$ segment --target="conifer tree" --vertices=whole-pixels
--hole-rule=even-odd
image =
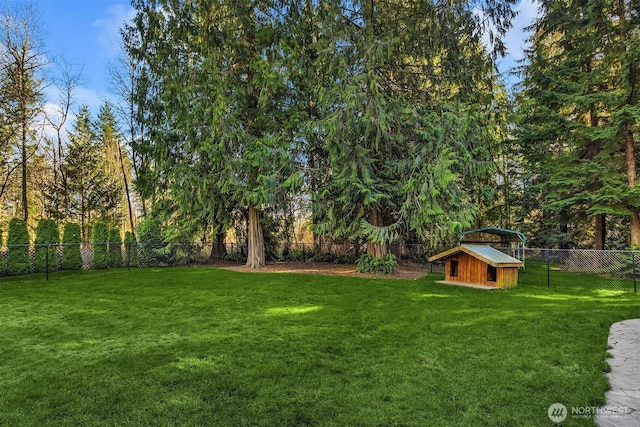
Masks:
[[[30,240],[26,222],[19,218],[12,218],[9,223],[7,245],[7,270],[9,275],[18,275],[30,273],[32,268],[30,258]]]
[[[65,270],[78,270],[82,268],[82,259],[80,250],[81,238],[81,228],[79,224],[75,223],[68,223],[70,222],[64,224],[63,232],[62,267]]]
[[[132,202],[129,185],[131,181],[131,174],[128,160],[122,147],[123,139],[119,132],[117,122],[111,104],[105,103],[100,109],[97,120],[96,127],[96,138],[101,147],[102,154],[104,157],[104,164],[105,170],[108,176],[113,177],[113,182],[118,183],[117,188],[123,194],[117,194],[122,200],[130,229],[134,230],[134,218]]]
[[[109,258],[107,250],[108,244],[108,228],[105,222],[97,221],[92,224],[91,240],[93,252],[92,257],[91,268],[96,269],[103,269],[108,267],[109,263]]]
[[[543,218],[539,223],[560,227],[560,242],[572,242],[571,225],[577,233],[584,229],[579,223],[589,219],[596,233],[593,243],[599,249],[604,249],[606,238],[606,216],[628,216],[630,220],[630,241],[632,245],[640,244],[640,225],[636,167],[635,138],[640,108],[638,100],[638,33],[638,4],[623,1],[603,2],[580,1],[571,8],[563,1],[548,0],[541,2],[542,17],[534,25],[533,46],[528,55],[529,64],[524,70],[524,80],[521,101],[520,139],[529,181],[533,183],[534,199],[539,199]]]
[[[110,175],[106,172],[105,159],[95,132],[88,106],[83,106],[78,113],[69,137],[71,142],[62,166],[66,179],[66,190],[69,203],[67,217],[80,223],[83,240],[89,241],[89,224],[94,220],[114,221],[120,217],[116,209],[122,193],[115,177]]]
[[[1,76],[0,115],[2,126],[8,131],[4,134],[0,145],[13,147],[19,163],[21,191],[21,216],[26,222],[29,218],[29,162],[38,144],[37,133],[33,131],[34,124],[44,107],[45,68],[48,62],[43,54],[42,39],[38,27],[33,5],[28,2],[13,8],[5,8],[0,11],[0,69]],[[7,164],[9,172],[7,178],[11,176],[17,165]]]
[[[133,232],[127,231],[124,238],[125,248],[124,257],[124,261],[128,267],[131,266],[138,266],[138,246],[136,240],[135,234]]]
[[[482,45],[482,27],[473,11],[474,4],[462,1],[441,4],[407,1],[400,2],[346,1],[319,7],[321,35],[318,40],[318,62],[323,65],[322,85],[315,88],[323,113],[314,125],[322,134],[324,149],[330,162],[330,182],[314,195],[319,211],[316,230],[337,237],[363,238],[368,241],[367,252],[374,257],[385,257],[389,243],[404,234],[413,233],[434,243],[470,225],[478,210],[469,195],[475,181],[489,173],[493,164],[495,140],[491,130],[498,125],[493,110],[495,85],[491,55]],[[496,8],[489,16],[496,20],[498,28],[505,28],[512,15],[508,3],[492,3],[486,6]]]
[[[36,271],[43,272],[47,269],[50,271],[54,271],[58,269],[57,245],[60,243],[60,239],[58,226],[55,221],[48,219],[40,219],[36,228],[35,251],[35,257]],[[47,247],[37,245],[52,245]]]
[[[109,229],[108,241],[109,261],[109,267],[122,267],[122,239],[120,233],[119,227],[113,227]]]
[[[216,234],[227,230],[235,206],[247,211],[249,251],[247,266],[259,269],[265,262],[262,223],[263,207],[275,203],[277,194],[290,174],[291,154],[287,147],[292,138],[285,138],[284,114],[287,104],[286,76],[278,34],[282,25],[283,1],[233,1],[180,3],[163,0],[138,0],[133,2],[138,11],[134,26],[125,31],[128,52],[134,59],[143,63],[148,76],[146,90],[139,102],[148,106],[149,115],[145,119],[155,163],[153,173],[156,187],[164,191],[156,193],[155,210],[175,233],[212,229]]]

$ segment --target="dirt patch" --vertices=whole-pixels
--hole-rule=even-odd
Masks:
[[[261,269],[252,269],[248,268],[243,265],[229,264],[218,264],[214,266],[234,271],[249,272],[297,273],[360,277],[375,278],[388,278],[414,280],[426,276],[429,272],[429,266],[413,263],[401,263],[396,266],[394,273],[387,275],[378,275],[361,273],[357,273],[353,264],[340,264],[307,262],[271,262]]]

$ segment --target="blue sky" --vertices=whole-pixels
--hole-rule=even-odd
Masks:
[[[55,57],[63,54],[70,63],[83,67],[83,84],[76,92],[77,104],[87,104],[95,115],[100,105],[109,97],[106,72],[109,62],[115,60],[119,50],[119,37],[118,30],[124,21],[131,19],[135,13],[128,0],[32,0],[36,8],[36,12],[42,17],[41,29],[45,35],[46,50],[49,56]],[[537,8],[530,0],[523,0],[517,7],[521,12],[514,22],[514,28],[506,37],[507,46],[511,54],[506,58],[500,60],[500,68],[504,71],[515,65],[515,61],[521,57],[525,44],[522,28],[530,24],[535,16]]]
[[[40,28],[45,36],[45,48],[48,55],[54,59],[63,55],[70,64],[83,67],[82,75],[83,79],[82,84],[76,91],[77,104],[87,104],[95,114],[99,107],[109,96],[107,80],[107,69],[110,62],[115,60],[119,52],[120,41],[118,31],[124,21],[134,17],[134,10],[127,0],[33,0],[36,12],[42,19]]]

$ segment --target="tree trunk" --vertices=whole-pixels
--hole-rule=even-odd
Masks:
[[[624,126],[626,161],[628,180],[628,184],[631,189],[636,186],[636,172],[635,155],[633,134],[629,123],[625,123]],[[630,207],[631,215],[631,228],[630,232],[631,236],[631,246],[635,247],[640,245],[640,219],[639,215],[640,211],[637,207]]]
[[[264,241],[261,220],[261,212],[252,205],[249,205],[249,215],[248,226],[249,230],[248,235],[248,254],[246,266],[253,269],[258,269],[264,267],[265,261]]]
[[[213,245],[210,257],[211,261],[218,259],[223,259],[227,252],[226,250],[225,233],[220,231],[216,233],[216,239]]]
[[[27,136],[27,132],[26,113],[23,117],[22,130],[21,152],[22,160],[22,190],[21,194],[22,198],[22,218],[26,223],[28,220],[28,207],[27,178]]]
[[[388,249],[386,243],[367,241],[367,254],[375,258],[384,258],[387,254]],[[383,223],[382,216],[377,204],[373,204],[369,212],[369,216],[368,221],[372,226],[382,227]]]
[[[128,181],[123,157],[122,150],[120,143],[116,141],[118,152],[119,159],[123,180],[127,202],[129,220],[129,224],[131,228],[131,232],[135,234],[135,228],[134,223],[133,212],[130,194]]]
[[[569,233],[569,228],[567,224],[564,224],[560,225],[560,231],[562,235],[562,239],[559,244],[559,249],[569,249],[570,247],[568,237],[567,237]]]
[[[606,243],[606,214],[599,214],[595,216],[595,250],[604,250]]]

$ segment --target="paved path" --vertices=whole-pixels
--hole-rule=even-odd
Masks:
[[[640,319],[633,319],[612,324],[607,344],[612,348],[608,351],[613,357],[607,360],[611,368],[611,372],[607,374],[611,388],[606,393],[606,404],[598,410],[595,419],[596,424],[600,427],[640,427]]]

